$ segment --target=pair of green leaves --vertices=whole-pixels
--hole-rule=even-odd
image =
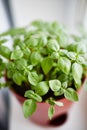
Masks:
[[[76,84],[81,85],[80,82],[81,84],[81,80],[83,71],[82,66],[78,63],[76,63],[76,62],[72,64],[72,69],[71,66],[71,62],[68,58],[64,57],[60,57],[58,61],[58,65],[61,70],[67,75],[69,74],[71,68],[72,70],[72,75],[74,79]]]
[[[47,102],[51,105],[50,106],[48,110],[48,116],[50,120],[51,120],[55,113],[55,105],[57,105],[59,107],[63,107],[63,103],[59,101],[55,101],[55,100],[51,98],[47,100],[49,101]]]
[[[57,93],[56,97],[57,95],[58,97],[58,93],[56,92],[59,92],[62,88],[62,92],[63,92],[65,97],[69,100],[74,101],[78,101],[78,96],[76,92],[73,88],[67,88],[67,85],[65,81],[61,86],[61,82],[58,80],[50,80],[49,83],[49,85],[52,91],[55,91],[53,92]]]
[[[38,76],[36,72],[29,72],[28,79],[31,85],[33,85],[33,90],[34,88],[35,92],[41,96],[45,95],[49,90],[49,87],[47,81],[39,81],[41,80],[39,74]]]
[[[62,56],[65,56],[71,60],[73,61],[77,60],[76,59],[77,54],[76,56],[77,53],[70,51],[65,50],[67,49],[60,49],[59,53],[61,57]]]
[[[48,110],[48,116],[50,120],[51,120],[55,113],[55,107],[53,106],[57,105],[59,107],[63,107],[63,103],[62,102],[54,101],[53,100],[54,104],[55,105],[50,105],[49,109]]]
[[[38,102],[42,102],[42,100],[41,96],[36,93],[32,90],[28,90],[26,91],[24,96],[28,98],[33,99],[33,100]]]
[[[23,104],[23,112],[25,117],[28,118],[30,116],[35,112],[36,108],[36,102],[42,102],[42,100],[41,96],[40,96],[36,93],[33,92],[35,91],[29,90],[27,91],[26,91],[24,96],[30,99],[25,100]]]

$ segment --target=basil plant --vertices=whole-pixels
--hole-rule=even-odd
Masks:
[[[21,96],[25,97],[26,100],[24,101],[23,105],[23,109],[24,115],[26,118],[32,115],[35,111],[37,107],[37,102],[46,102],[50,104],[50,106],[48,110],[48,116],[51,120],[52,117],[55,112],[54,106],[57,105],[58,107],[62,107],[63,103],[58,101],[57,102],[58,98],[65,98],[72,101],[78,101],[78,99],[77,90],[80,88],[84,78],[86,74],[87,60],[86,54],[87,52],[87,38],[82,35],[77,35],[69,33],[68,29],[63,25],[57,22],[47,22],[39,20],[31,22],[28,26],[21,28],[10,29],[10,30],[1,34],[0,35],[0,88],[6,87],[10,87],[15,91]],[[8,44],[11,43],[11,45]]]

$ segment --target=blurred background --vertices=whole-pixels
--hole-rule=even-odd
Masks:
[[[48,21],[57,21],[63,23],[68,26],[71,30],[76,29],[74,28],[80,25],[84,25],[86,29],[87,27],[87,0],[0,0],[0,33],[9,29],[10,28],[18,27],[27,25],[33,20],[40,19]],[[0,90],[0,130],[15,130],[17,129],[26,130],[35,128],[37,130],[43,130],[46,128],[42,128],[39,126],[37,126],[31,122],[24,119],[21,108],[19,104],[15,98],[9,91],[8,89],[7,89]],[[62,130],[68,130],[66,129],[75,130],[87,130],[87,94],[83,89],[80,96],[80,101],[73,106],[73,110],[71,110],[70,116],[68,122],[63,126],[57,129]]]

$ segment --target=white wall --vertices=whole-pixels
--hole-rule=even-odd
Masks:
[[[76,12],[75,12],[77,8],[77,0],[11,0],[12,8],[12,10],[16,26],[20,26],[28,24],[31,21],[37,19],[41,19],[49,21],[53,21],[56,20],[60,22],[64,23],[68,25],[73,26],[75,20],[75,16]]]
[[[8,29],[9,27],[7,19],[3,5],[2,1],[4,0],[0,0],[0,33]]]

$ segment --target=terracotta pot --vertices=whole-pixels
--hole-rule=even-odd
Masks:
[[[51,121],[49,120],[48,116],[48,112],[49,104],[47,103],[43,103],[45,102],[39,103],[38,101],[37,105],[37,108],[35,112],[29,119],[30,119],[34,122],[41,125],[53,125],[51,124],[55,125],[59,124],[59,125],[63,123],[66,119],[66,113],[68,113],[68,112],[71,107],[73,103],[73,102],[68,100],[64,98],[62,99],[57,100],[64,103],[64,106],[62,107],[55,106],[55,112],[54,116]],[[22,105],[25,100],[25,98],[20,96],[16,93],[13,91],[11,92],[14,93],[14,94],[20,103],[21,103]],[[85,78],[83,82],[82,86],[85,84],[86,78]],[[79,93],[81,89],[77,92]],[[61,120],[61,121],[58,120],[62,119]]]

